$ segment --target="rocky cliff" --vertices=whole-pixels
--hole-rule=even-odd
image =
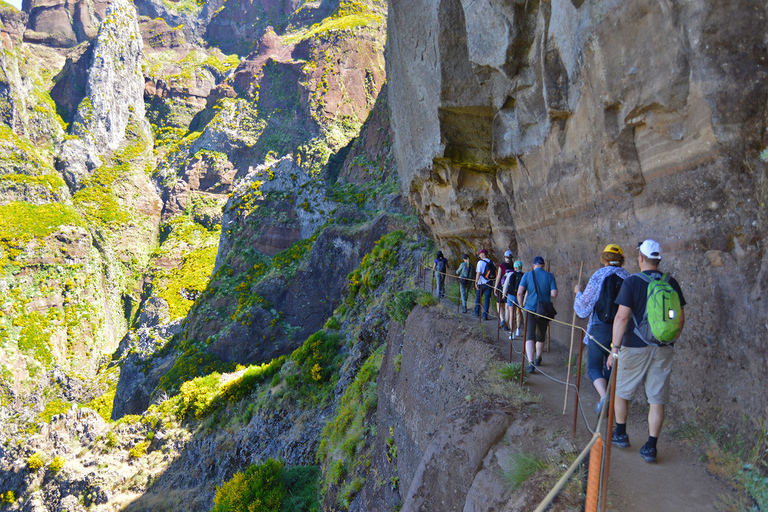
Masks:
[[[598,251],[608,243],[618,243],[627,251],[630,271],[636,269],[634,243],[648,237],[660,242],[664,250],[663,269],[678,277],[688,301],[686,331],[680,344],[673,385],[676,416],[723,421],[750,430],[768,410],[768,396],[760,381],[768,350],[765,340],[766,306],[761,299],[766,269],[764,206],[767,175],[758,153],[765,144],[766,110],[766,47],[761,28],[766,18],[766,5],[750,1],[732,2],[560,1],[391,1],[390,5],[388,72],[395,145],[401,185],[441,248],[453,257],[488,246],[497,257],[509,248],[525,262],[540,254],[549,261],[562,289],[558,304],[570,305],[580,260],[588,270],[598,268]]]

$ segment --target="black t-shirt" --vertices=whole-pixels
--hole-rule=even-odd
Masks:
[[[645,315],[648,289],[648,283],[640,277],[636,275],[632,275],[625,280],[615,301],[616,304],[629,307],[632,311],[635,321],[630,318],[627,324],[622,343],[623,346],[634,347],[646,347],[647,345],[641,338],[634,333],[634,329],[636,325],[635,320],[638,325]],[[679,295],[681,306],[685,306],[686,303],[679,284],[675,279],[670,277],[669,283]],[[651,270],[642,272],[650,276],[656,275],[660,276],[664,273],[654,270]]]

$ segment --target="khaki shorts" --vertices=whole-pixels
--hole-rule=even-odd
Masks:
[[[624,347],[620,348],[616,390],[617,395],[626,400],[633,400],[638,387],[644,383],[648,404],[667,405],[669,398],[669,383],[673,364],[674,350],[670,347],[649,346],[644,348]]]

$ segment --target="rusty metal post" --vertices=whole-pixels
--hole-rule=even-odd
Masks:
[[[524,325],[523,344],[521,366],[520,385],[523,386],[523,377],[525,370],[526,365],[525,364],[527,360],[526,357],[526,343],[528,319],[529,315],[524,311]]]
[[[606,445],[605,458],[603,468],[603,477],[601,481],[602,490],[601,495],[601,512],[605,512],[607,505],[607,488],[610,465],[612,440],[613,419],[615,410],[614,407],[618,369],[619,365],[619,361],[615,360],[612,368],[608,415],[606,419]],[[609,357],[613,357],[611,354]]]
[[[577,369],[576,384],[575,403],[572,436],[575,437],[577,424],[578,411],[579,407],[580,387],[580,381],[582,364],[584,332],[582,330],[579,342],[578,365]],[[571,361],[568,361],[569,366]]]
[[[550,348],[551,343],[550,328],[551,322],[548,322],[547,327],[547,336],[546,334],[547,341],[546,352],[550,354],[551,346]]]

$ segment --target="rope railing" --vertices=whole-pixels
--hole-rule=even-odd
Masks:
[[[609,396],[608,410],[601,409],[595,429],[591,429],[580,399],[580,384],[585,338],[592,341],[610,356],[618,358],[618,354],[612,354],[610,349],[591,336],[584,327],[576,324],[550,318],[517,305],[524,314],[523,349],[520,353],[514,348],[513,341],[514,335],[510,334],[510,348],[509,361],[512,362],[512,352],[522,356],[520,372],[520,385],[523,386],[523,374],[526,360],[525,345],[529,315],[545,318],[551,323],[557,324],[580,331],[580,335],[576,383],[572,384],[558,379],[537,368],[537,372],[552,381],[562,384],[567,388],[574,388],[574,414],[572,434],[575,438],[578,415],[580,411],[587,429],[592,435],[591,440],[569,467],[557,483],[535,510],[535,512],[544,511],[553,501],[587,456],[590,453],[590,467],[588,478],[585,512],[605,511],[607,506],[607,486],[609,475],[611,448],[610,429],[614,413],[616,380],[615,376],[618,370],[618,365],[614,365],[609,377],[607,385]],[[450,277],[460,282],[463,278],[471,282],[474,290],[475,278],[465,278],[445,272],[437,271],[423,261],[419,264],[419,274],[416,285],[423,282],[422,288],[426,289],[427,272],[432,270],[433,276],[443,275],[444,288]],[[492,301],[486,314],[490,312],[491,304],[496,301],[497,294],[504,291],[496,287],[494,283],[490,284]],[[457,299],[457,311],[461,304],[461,294],[452,296],[443,290],[447,299]],[[608,441],[603,443],[603,420],[609,418],[605,435]],[[499,340],[500,322],[497,322],[497,343]],[[431,277],[431,294],[434,294],[434,281]],[[512,316],[516,318],[517,311],[513,309]],[[547,340],[549,343],[549,323]],[[547,352],[551,351],[547,342]],[[570,357],[567,364],[571,364]]]

